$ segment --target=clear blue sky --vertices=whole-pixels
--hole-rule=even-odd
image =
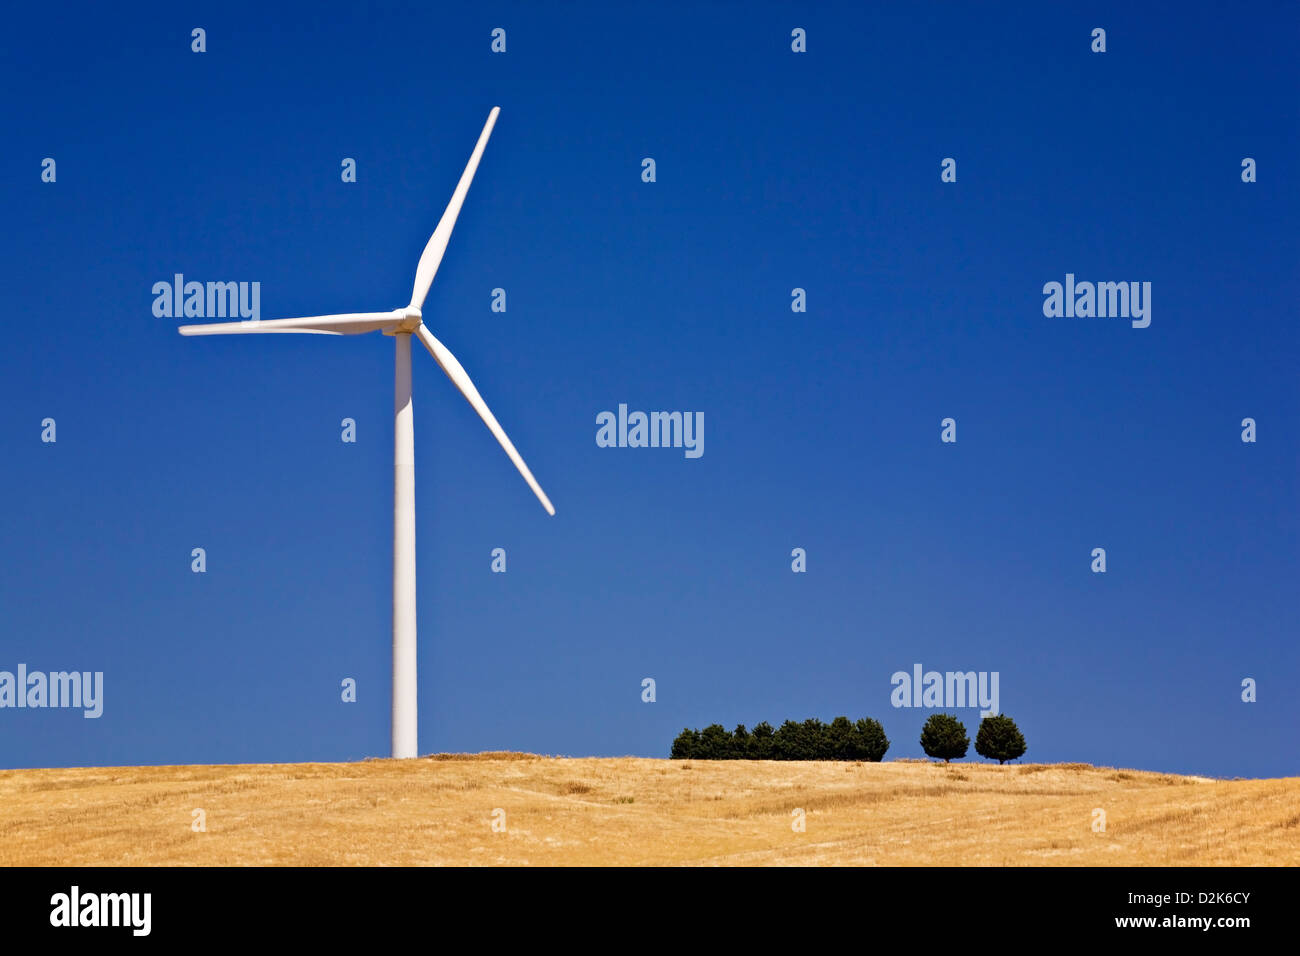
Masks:
[[[0,767],[355,759],[389,752],[393,342],[385,337],[268,336],[186,339],[151,311],[155,281],[260,281],[263,319],[405,305],[417,261],[492,105],[503,110],[423,315],[459,357],[558,508],[550,519],[473,413],[425,353],[414,354],[421,750],[663,756],[681,727],[844,714],[881,719],[898,756],[917,756],[924,711],[890,707],[891,673],[925,668],[1000,672],[1001,708],[1021,723],[1033,758],[1249,777],[1299,772],[1297,245],[1297,8],[1107,4],[844,6],[531,4],[445,9],[436,4],[285,8],[222,2],[188,10],[95,5],[57,18],[30,4],[10,11],[2,49],[5,334],[0,356],[0,669],[104,671],[104,712],[0,710]],[[597,448],[595,415],[618,407],[704,412],[706,452]],[[1043,284],[1077,278],[1152,282],[1152,323],[1043,317]],[[190,52],[190,28],[206,28],[208,53]],[[939,421],[957,419],[958,443],[941,444]],[[808,53],[790,52],[791,28],[807,29]],[[507,54],[489,52],[492,28],[507,29]],[[1090,573],[1092,548],[1107,549],[1107,574]],[[958,182],[940,183],[942,158],[958,160]],[[1241,158],[1257,159],[1258,183],[1240,181]],[[1089,52],[1092,28],[1107,29],[1107,53]],[[342,158],[357,159],[358,183],[340,182]],[[508,573],[489,572],[494,547],[507,549]],[[358,443],[340,442],[342,418],[358,421]],[[1258,443],[1240,441],[1242,418],[1258,420]],[[489,311],[492,288],[507,289],[508,312]],[[807,289],[808,312],[790,311],[791,288]],[[793,547],[807,549],[808,573],[790,571]],[[40,182],[42,158],[57,159],[57,183]],[[43,418],[57,419],[57,444],[40,442]],[[1258,703],[1240,702],[1245,677],[1258,680]],[[358,702],[340,702],[343,678],[357,679]],[[190,572],[193,547],[206,548],[207,573]],[[657,702],[641,702],[641,678],[657,680]],[[642,158],[657,160],[657,183],[641,182]]]

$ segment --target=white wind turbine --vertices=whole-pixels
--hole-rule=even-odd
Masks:
[[[555,515],[555,509],[459,362],[422,322],[421,308],[437,271],[482,154],[500,111],[494,106],[452,197],[419,260],[410,305],[384,313],[355,313],[262,321],[256,320],[179,327],[181,335],[276,333],[357,334],[376,331],[393,336],[396,341],[394,483],[392,754],[393,758],[417,757],[416,598],[414,500],[414,439],[411,400],[411,334],[415,334],[485,423],[549,514]]]

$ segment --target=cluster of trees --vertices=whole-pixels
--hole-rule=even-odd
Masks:
[[[977,754],[988,759],[996,759],[1001,764],[1020,757],[1026,752],[1027,746],[1024,738],[1013,719],[1004,715],[992,715],[982,720],[977,733],[975,747]],[[920,740],[923,749],[927,755],[944,760],[959,759],[966,755],[969,741],[964,724],[954,716],[946,714],[934,714],[925,722]]]
[[[826,724],[814,717],[799,723],[788,719],[776,730],[764,720],[749,731],[742,723],[731,732],[719,724],[710,725],[701,730],[684,729],[672,743],[671,757],[675,759],[833,760],[880,761],[890,745],[879,722],[866,717],[853,723],[843,715]]]
[[[761,722],[750,731],[742,724],[731,731],[716,723],[699,730],[685,728],[672,743],[671,757],[675,759],[740,759],[881,761],[890,744],[880,723],[868,717],[854,722],[841,715],[827,725],[815,717],[799,722],[788,720],[775,730],[766,722]],[[983,718],[977,733],[974,747],[979,755],[1002,763],[1022,757],[1028,747],[1014,720],[1004,714]],[[930,715],[922,730],[920,742],[926,755],[946,761],[965,757],[970,743],[964,724],[954,716],[941,713]]]

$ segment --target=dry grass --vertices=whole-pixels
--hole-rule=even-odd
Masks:
[[[0,772],[0,864],[7,865],[498,865],[812,865],[1300,865],[1300,779],[1219,781],[1076,764],[995,766],[982,764],[678,761],[634,758],[576,759],[494,753],[352,763],[22,770]],[[194,808],[206,810],[206,834],[190,830]],[[806,811],[806,832],[791,831],[793,809]],[[1106,811],[1106,832],[1092,831],[1093,808]],[[506,832],[491,831],[495,808],[506,810]]]

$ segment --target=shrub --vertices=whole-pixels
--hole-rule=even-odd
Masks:
[[[931,757],[943,759],[945,763],[953,759],[959,759],[965,756],[969,745],[969,739],[964,725],[954,716],[946,714],[932,714],[923,727],[920,740],[923,750]]]
[[[988,759],[997,759],[1001,765],[1007,760],[1013,760],[1022,756],[1027,748],[1025,740],[1014,721],[1005,715],[993,715],[983,719],[979,727],[975,743],[975,749],[978,754]]]

